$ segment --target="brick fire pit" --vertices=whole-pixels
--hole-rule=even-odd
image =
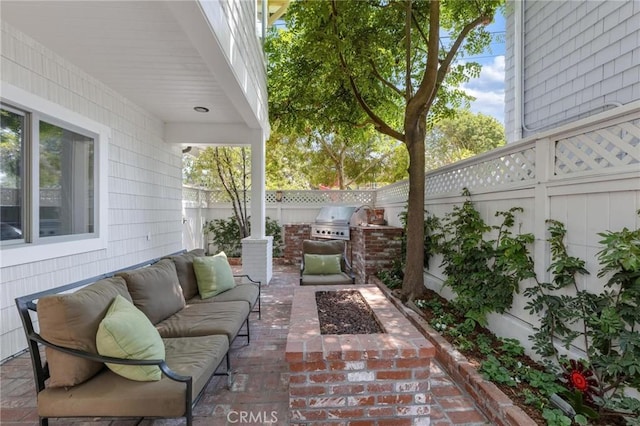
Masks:
[[[429,424],[430,414],[429,380],[431,359],[435,356],[435,349],[386,298],[376,286],[358,286],[316,286],[296,288],[293,300],[289,334],[287,339],[286,356],[290,371],[289,398],[290,420],[294,423],[325,423],[332,420],[347,419],[353,421],[362,420],[374,424],[414,425]],[[315,291],[335,291],[345,289],[358,289],[386,331],[382,334],[321,335],[315,298]]]

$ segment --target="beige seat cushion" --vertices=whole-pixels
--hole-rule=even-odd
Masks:
[[[259,294],[259,289],[257,285],[251,284],[239,284],[234,287],[211,298],[203,299],[199,296],[197,296],[189,300],[188,303],[200,303],[217,302],[240,301],[244,301],[248,303],[251,309],[257,301]]]
[[[353,284],[353,281],[351,277],[345,273],[340,274],[324,275],[301,275],[301,285],[319,285],[342,284]]]
[[[143,312],[154,325],[182,309],[185,305],[185,300],[179,283],[175,265],[171,259],[164,259],[152,265],[144,268],[121,272],[115,275],[124,277],[127,287],[135,306]]]
[[[198,289],[197,282],[193,267],[193,259],[196,257],[204,257],[205,255],[204,249],[195,249],[183,254],[166,257],[174,262],[179,282],[182,289],[185,300],[188,300],[198,295]]]
[[[98,281],[73,293],[45,296],[38,301],[37,313],[41,336],[53,344],[97,354],[96,341],[96,334],[100,323],[115,297],[119,295],[131,301],[124,278],[114,277]],[[72,386],[85,381],[93,376],[104,367],[103,363],[78,358],[47,347],[46,352],[46,357],[49,364],[50,376],[49,386],[55,387],[66,386]]]
[[[238,333],[249,313],[250,308],[246,302],[238,301],[230,301],[232,302],[208,303],[201,303],[189,304],[182,310],[156,325],[156,327],[163,338],[214,335],[226,335],[231,343]]]
[[[185,412],[184,400],[186,387],[184,383],[176,382],[163,375],[162,380],[155,382],[141,382],[129,380],[118,375],[105,368],[102,372],[89,381],[72,388],[48,388],[38,394],[38,415],[46,417],[64,417],[77,416],[98,417],[123,416],[140,417],[144,416],[175,417],[183,416]],[[202,390],[222,360],[229,347],[227,338],[223,336],[204,336],[193,338],[163,339],[166,350],[166,363],[177,374],[193,376],[193,399]]]

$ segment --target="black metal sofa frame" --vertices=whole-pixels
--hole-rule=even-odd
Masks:
[[[164,375],[171,380],[184,383],[186,388],[184,417],[188,426],[193,424],[193,408],[198,402],[207,386],[205,385],[200,393],[193,399],[192,387],[193,377],[178,374],[170,369],[164,360],[134,360],[109,357],[64,347],[51,343],[43,338],[35,331],[32,314],[37,312],[37,300],[45,296],[62,293],[81,288],[100,280],[113,277],[119,272],[151,266],[163,258],[155,258],[144,262],[65,285],[16,298],[15,302],[22,322],[28,345],[37,393],[45,389],[47,380],[50,376],[47,362],[43,360],[40,350],[41,345],[78,357],[98,362],[127,365],[150,366],[158,366]],[[234,275],[234,278],[244,278],[258,287],[258,296],[256,304],[252,307],[249,314],[256,313],[261,320],[261,282],[253,279],[246,274]],[[227,376],[229,387],[232,383],[232,371],[228,351],[224,354],[225,372],[218,372],[222,361],[217,366],[212,376],[208,378],[207,383],[215,376]],[[245,320],[246,334],[238,333],[236,337],[246,337],[248,345],[250,341],[249,315]],[[48,418],[40,416],[39,421],[40,426],[48,426]],[[184,254],[186,249],[169,255],[170,256]]]

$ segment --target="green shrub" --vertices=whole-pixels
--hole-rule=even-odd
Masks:
[[[228,257],[241,257],[242,252],[240,227],[236,219],[232,217],[225,219],[215,219],[210,221],[206,221],[203,226],[203,230],[207,239],[207,247],[206,251],[209,252],[210,245],[214,246],[216,251],[224,251]],[[265,235],[273,237],[273,257],[281,257],[283,241],[282,236],[282,229],[276,220],[271,219],[267,216],[265,226]]]

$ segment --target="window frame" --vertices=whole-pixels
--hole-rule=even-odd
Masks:
[[[96,170],[94,177],[95,220],[93,233],[41,237],[32,232],[31,241],[22,240],[18,243],[0,244],[1,266],[6,267],[100,250],[106,250],[108,242],[107,234],[108,228],[108,146],[110,142],[110,129],[106,126],[59,105],[24,90],[3,82],[1,88],[1,101],[9,107],[24,111],[29,117],[26,124],[29,128],[24,151],[27,156],[23,161],[28,161],[30,174],[24,176],[25,194],[29,199],[22,208],[29,209],[25,214],[25,228],[31,228],[39,219],[39,139],[37,129],[41,120],[94,138],[94,162]]]
[[[24,141],[30,139],[31,129],[30,114],[21,109],[17,108],[13,105],[9,105],[4,102],[0,102],[0,106],[2,109],[23,117],[23,124],[24,126],[22,138],[23,138],[22,145],[23,143],[20,162],[20,168],[25,169],[31,155],[31,150]],[[22,238],[18,239],[0,240],[0,247],[14,246],[26,244],[26,238],[25,236],[29,231],[31,220],[30,212],[26,211],[24,204],[24,199],[30,198],[30,185],[27,176],[21,176],[21,187],[25,188],[22,192],[23,203],[21,207],[24,211],[21,213],[22,229]]]

